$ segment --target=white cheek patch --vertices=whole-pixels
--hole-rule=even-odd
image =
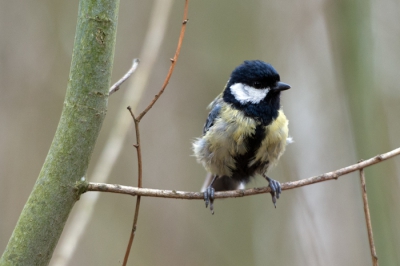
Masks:
[[[236,83],[230,86],[230,88],[231,92],[234,96],[236,100],[243,104],[250,103],[256,104],[263,100],[269,92],[270,88],[257,89],[253,87],[240,83]]]

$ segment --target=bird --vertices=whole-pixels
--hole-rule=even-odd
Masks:
[[[221,191],[241,189],[256,175],[261,175],[268,181],[274,206],[282,191],[280,183],[266,175],[267,171],[271,166],[275,165],[284,152],[287,144],[291,143],[293,138],[289,137],[288,121],[281,107],[280,100],[281,92],[290,89],[290,85],[280,81],[280,76],[272,65],[260,60],[247,60],[233,70],[224,89],[209,105],[210,112],[203,128],[203,134],[192,143],[194,155],[198,162],[202,164],[208,173],[201,191],[204,192],[204,199],[206,207],[210,206],[210,211],[214,215],[214,201],[215,191]]]

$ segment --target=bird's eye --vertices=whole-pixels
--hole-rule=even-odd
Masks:
[[[260,88],[261,86],[261,82],[257,81],[255,81],[254,80],[253,85],[255,88]]]

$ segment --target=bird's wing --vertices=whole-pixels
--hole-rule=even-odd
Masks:
[[[219,115],[221,108],[222,95],[219,95],[209,106],[209,107],[211,110],[209,114],[203,129],[203,135],[205,135],[208,130],[213,126],[215,120]]]

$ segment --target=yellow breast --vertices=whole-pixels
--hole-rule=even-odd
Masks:
[[[247,152],[246,141],[245,143],[246,138],[254,134],[257,125],[254,120],[244,116],[242,112],[232,109],[227,105],[223,105],[221,109],[220,116],[215,120],[213,125],[203,138],[194,143],[194,149],[196,157],[200,160],[208,171],[214,174],[230,176],[236,167],[233,155],[239,155]]]
[[[210,173],[221,176],[231,176],[236,167],[236,162],[234,157],[245,154],[248,150],[246,139],[255,134],[256,128],[261,123],[251,118],[247,117],[241,112],[232,108],[228,105],[222,104],[220,115],[215,120],[213,125],[202,138],[197,139],[193,144],[194,152],[197,158]],[[249,162],[249,167],[256,163],[260,163],[260,169],[256,170],[260,174],[265,173],[268,167],[276,162],[284,152],[288,135],[288,121],[282,111],[280,110],[276,119],[269,125],[265,127],[265,137],[255,155],[253,160]]]
[[[251,164],[255,162],[269,162],[268,166],[274,165],[283,153],[284,153],[288,136],[288,121],[282,110],[279,110],[278,117],[269,125],[265,127],[266,135],[265,139],[262,142],[260,148],[257,152],[255,157]]]

